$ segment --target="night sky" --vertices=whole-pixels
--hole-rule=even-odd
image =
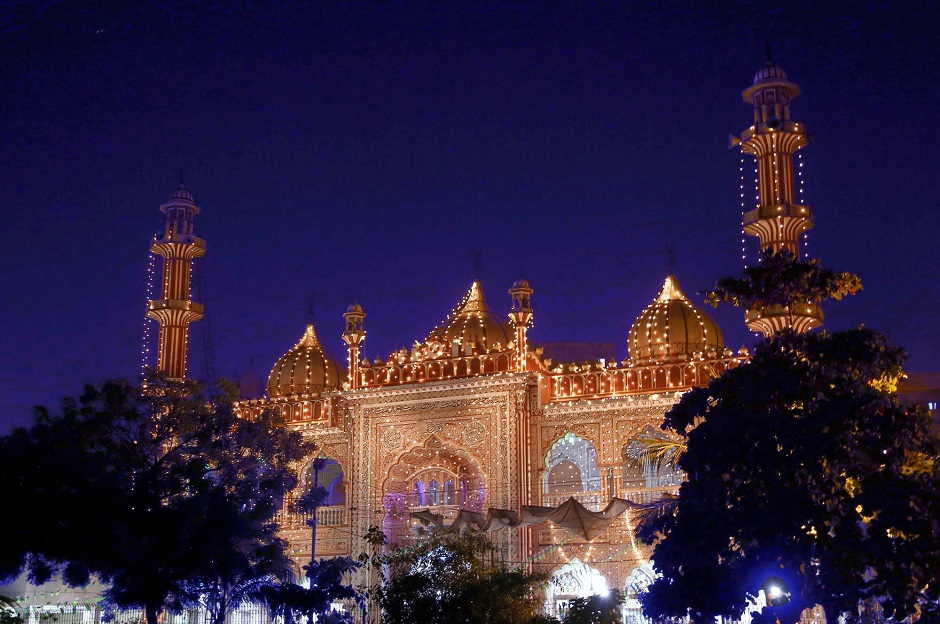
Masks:
[[[739,95],[763,63],[765,44],[804,93],[792,106],[793,118],[807,124],[814,141],[803,151],[805,198],[817,215],[808,250],[832,268],[857,272],[866,286],[860,296],[825,306],[829,329],[865,324],[886,331],[910,352],[910,371],[940,371],[937,167],[940,120],[940,19],[930,3],[566,2],[242,2],[5,2],[0,10],[0,261],[0,432],[29,421],[33,404],[55,405],[87,383],[139,374],[150,237],[163,226],[159,206],[176,186],[180,168],[202,211],[195,232],[208,241],[201,300],[209,318],[192,326],[190,377],[205,378],[204,331],[210,331],[214,374],[233,377],[253,367],[263,378],[312,319],[326,348],[342,360],[342,312],[355,300],[367,311],[365,353],[370,359],[425,338],[479,275],[491,310],[507,312],[511,282],[524,276],[535,289],[533,342],[614,342],[622,359],[630,325],[656,294],[672,264],[685,293],[701,305],[700,291],[742,268],[739,151],[728,149],[728,136],[749,126],[752,114]],[[738,310],[707,308],[734,349],[754,342]]]

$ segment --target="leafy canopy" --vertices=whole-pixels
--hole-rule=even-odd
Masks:
[[[861,279],[856,275],[848,272],[836,272],[822,266],[818,259],[801,261],[785,248],[775,253],[770,250],[762,252],[759,264],[745,269],[743,277],[728,277],[720,280],[713,291],[705,293],[707,303],[716,306],[721,302],[729,302],[736,306],[755,312],[771,306],[791,307],[798,304],[811,304],[833,299],[840,300],[845,296],[855,294],[862,289]]]
[[[623,593],[618,590],[614,590],[606,595],[593,595],[574,599],[569,602],[567,610],[561,624],[621,624],[622,618],[621,610],[624,600]]]
[[[539,614],[543,604],[538,591],[548,580],[548,576],[511,568],[501,560],[494,547],[483,534],[468,533],[459,535],[449,534],[438,536],[414,548],[399,550],[373,561],[380,567],[388,566],[388,579],[384,585],[375,589],[384,624],[412,624],[416,622],[431,624],[524,624],[546,621]]]
[[[203,597],[217,622],[230,607],[245,599],[259,581],[281,573],[289,566],[273,520],[283,494],[298,483],[292,465],[314,450],[298,433],[282,430],[271,413],[251,422],[235,416],[231,392],[211,401],[200,395],[198,385],[154,376],[146,380],[145,392],[124,381],[110,381],[99,387],[88,386],[80,397],[65,399],[60,416],[37,407],[33,428],[17,430],[0,440],[0,466],[11,478],[0,483],[2,499],[20,501],[25,509],[41,509],[42,513],[10,515],[10,538],[0,546],[0,576],[11,578],[26,569],[32,582],[42,583],[58,572],[69,586],[85,585],[92,574],[111,586],[105,593],[110,605],[144,608],[151,623],[164,607],[179,608]]]
[[[738,618],[769,575],[785,579],[792,593],[791,605],[780,613],[782,622],[798,620],[801,609],[821,603],[830,618],[841,613],[856,613],[859,603],[879,601],[885,617],[905,618],[919,610],[926,622],[937,615],[940,579],[940,475],[930,461],[940,450],[929,432],[929,412],[901,406],[892,390],[901,371],[903,353],[878,332],[862,328],[838,333],[800,334],[787,330],[759,344],[749,362],[731,370],[705,388],[692,390],[667,414],[664,428],[685,438],[688,445],[678,462],[687,475],[673,513],[647,518],[638,531],[646,543],[656,542],[653,558],[660,575],[642,598],[649,617]]]

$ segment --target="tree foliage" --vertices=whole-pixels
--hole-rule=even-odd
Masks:
[[[0,455],[5,475],[16,475],[1,484],[4,500],[18,500],[30,513],[12,518],[10,538],[0,548],[0,576],[11,578],[25,568],[32,582],[42,583],[58,572],[72,586],[87,584],[92,574],[109,585],[106,601],[118,607],[143,607],[151,624],[164,607],[179,608],[202,598],[217,622],[252,591],[258,580],[278,574],[289,566],[273,519],[284,493],[297,484],[293,464],[314,450],[299,434],[281,429],[271,413],[250,422],[235,416],[231,392],[211,402],[199,395],[197,384],[149,377],[144,391],[123,381],[110,381],[99,387],[87,386],[81,397],[65,399],[60,416],[38,407],[32,429],[19,429],[0,441]]]
[[[929,432],[929,412],[901,406],[894,391],[904,355],[877,332],[860,328],[838,333],[796,334],[789,330],[759,344],[749,362],[731,370],[705,388],[692,390],[667,414],[664,428],[687,439],[687,447],[678,464],[686,474],[674,513],[647,518],[638,531],[641,538],[656,545],[653,558],[660,575],[643,598],[646,614],[657,619],[690,615],[695,620],[721,616],[737,619],[769,575],[785,579],[793,595],[790,605],[780,613],[781,621],[797,621],[801,609],[821,603],[833,622],[836,614],[857,613],[859,603],[878,601],[885,617],[905,618],[919,611],[924,622],[937,619],[940,581],[940,475],[931,460],[940,450]]]
[[[412,624],[416,622],[431,624],[526,624],[539,621],[542,602],[537,591],[549,580],[547,575],[530,573],[520,569],[514,569],[502,561],[485,535],[469,533],[460,535],[444,534],[416,547],[397,551],[378,560],[379,566],[388,570],[387,583],[375,589],[384,624]]]
[[[706,293],[706,302],[714,306],[721,302],[729,302],[738,307],[757,312],[767,307],[776,306],[789,308],[795,305],[817,303],[832,299],[840,300],[845,296],[854,294],[862,289],[861,279],[856,275],[848,272],[836,272],[824,267],[818,259],[801,261],[785,248],[775,253],[769,250],[762,252],[758,265],[746,268],[742,278],[728,277],[720,280],[714,290]]]
[[[296,624],[315,621],[326,624],[347,624],[355,621],[354,614],[348,610],[334,610],[333,605],[338,603],[362,609],[364,605],[364,597],[354,588],[344,581],[344,577],[358,568],[360,564],[347,557],[336,557],[317,561],[305,567],[309,588],[291,583],[268,584],[261,589],[258,596],[268,607],[272,620],[279,618],[286,624]]]
[[[623,592],[614,590],[606,595],[593,595],[574,599],[569,602],[567,610],[561,624],[622,624],[622,615],[621,611],[624,600]]]

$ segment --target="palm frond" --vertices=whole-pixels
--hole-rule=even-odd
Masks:
[[[676,465],[680,457],[686,450],[687,446],[685,440],[669,437],[656,432],[644,432],[631,442],[625,452],[627,456],[658,468],[668,465]]]

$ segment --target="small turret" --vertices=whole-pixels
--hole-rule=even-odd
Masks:
[[[361,384],[359,353],[360,345],[367,335],[363,327],[363,321],[366,315],[359,303],[352,303],[344,314],[345,328],[342,338],[348,347],[347,362],[349,388],[353,390],[360,388]]]
[[[527,330],[533,318],[533,311],[531,307],[531,296],[534,291],[525,279],[518,279],[508,292],[512,297],[512,310],[509,315],[512,324],[515,330],[515,372],[524,372],[527,368]]]

